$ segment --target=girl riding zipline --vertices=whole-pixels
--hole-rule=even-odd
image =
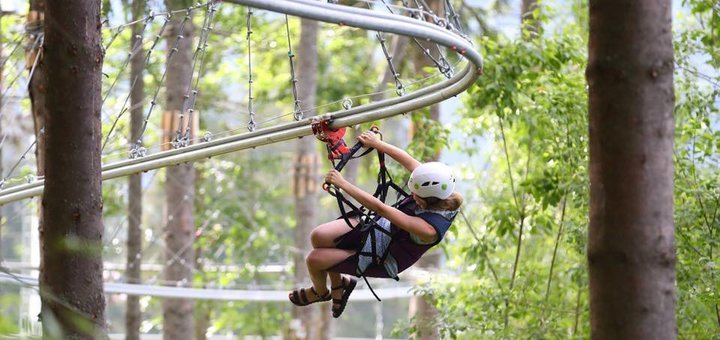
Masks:
[[[355,214],[323,224],[314,229],[310,236],[313,248],[307,256],[306,261],[313,287],[296,289],[289,294],[290,301],[295,305],[304,306],[317,302],[333,300],[332,312],[334,317],[339,317],[345,308],[349,297],[358,281],[349,275],[393,278],[419,260],[424,253],[440,242],[449,228],[463,201],[462,195],[454,191],[455,179],[450,168],[441,163],[433,162],[422,164],[404,151],[377,138],[375,133],[368,131],[358,137],[358,141],[366,148],[372,148],[391,157],[412,173],[408,183],[412,194],[393,206],[387,204],[344,179],[338,171],[333,169],[325,176],[325,182],[343,190],[363,206],[376,214],[377,218],[370,221]],[[331,290],[326,286],[329,275]],[[364,227],[371,224],[372,228]]]

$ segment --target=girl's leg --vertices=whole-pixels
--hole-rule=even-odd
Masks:
[[[342,276],[340,273],[334,272],[328,272],[328,275],[330,279],[330,287],[333,288],[342,287]],[[341,299],[343,294],[343,289],[333,289],[331,292],[333,298],[337,299]]]
[[[341,274],[336,272],[328,272],[328,275],[330,279],[331,285],[331,287],[339,287],[341,284]]]
[[[306,261],[311,279],[316,290],[319,293],[328,291],[326,279],[328,274],[327,269],[344,260],[355,253],[354,251],[332,248],[321,248],[319,249],[313,249],[306,258]],[[339,274],[335,273],[331,273],[331,282],[333,274],[339,277]],[[337,282],[341,282],[338,279]]]
[[[310,237],[313,248],[335,248],[335,239],[351,230],[351,229],[347,224],[344,219],[338,219],[321,225],[315,228],[311,233]],[[354,227],[358,223],[357,219],[350,219]]]
[[[315,290],[318,294],[314,294],[311,289],[306,290],[306,294],[309,301],[317,301],[321,296],[325,296],[329,290],[327,284],[327,269],[349,257],[355,253],[354,251],[332,248],[321,248],[311,250],[306,259],[309,274]],[[292,298],[292,292],[289,297]]]
[[[335,248],[335,239],[351,230],[343,218],[320,225],[313,230],[310,236],[312,245],[314,249],[309,253],[306,259],[309,274],[315,290],[316,294],[311,289],[305,289],[305,294],[307,297],[308,301],[317,301],[328,293],[327,280],[327,269],[340,262],[346,258],[354,254],[354,251],[339,249]],[[340,275],[336,273],[331,273],[331,287],[341,286]],[[357,225],[357,220],[351,219],[352,224]],[[291,291],[290,295],[291,301],[293,293]]]
[[[313,252],[332,249],[339,250],[335,248],[335,239],[351,230],[344,219],[338,219],[319,226],[311,232],[311,242],[314,248]],[[342,287],[342,277],[340,273],[325,271],[330,278],[330,287]],[[326,285],[326,276],[322,273],[316,273],[318,282],[321,287]],[[334,299],[341,299],[344,291],[343,289],[336,289],[331,292]],[[354,251],[348,251],[346,256],[344,256],[338,261],[333,262],[329,265],[319,267],[322,268],[328,268],[355,253]],[[357,225],[358,219],[350,219],[353,226]],[[319,252],[318,254],[323,254],[323,252]],[[311,277],[314,277],[311,271]],[[310,268],[309,261],[308,268]],[[320,287],[316,285],[315,287]]]

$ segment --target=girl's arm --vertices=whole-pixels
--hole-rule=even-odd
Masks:
[[[374,132],[367,131],[358,136],[358,140],[364,145],[362,146],[373,148],[388,155],[399,163],[412,173],[421,163],[408,154],[407,152],[391,144],[381,141]]]
[[[334,185],[341,189],[351,196],[365,207],[388,219],[392,224],[418,237],[424,242],[433,242],[437,237],[437,231],[428,223],[424,220],[418,217],[408,215],[397,209],[384,203],[375,197],[347,181],[342,176],[339,172],[333,169],[328,174],[325,179],[326,182]]]

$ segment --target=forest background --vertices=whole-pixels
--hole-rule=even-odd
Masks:
[[[427,307],[413,307],[412,299],[351,303],[344,317],[328,327],[319,313],[309,322],[286,302],[196,301],[193,312],[197,337],[289,334],[293,328],[330,327],[324,336],[363,337],[401,337],[436,332],[445,337],[587,337],[589,333],[588,279],[586,253],[588,217],[588,121],[586,81],[588,9],[585,1],[539,2],[529,14],[535,28],[521,30],[519,2],[457,2],[467,31],[485,57],[485,73],[468,92],[441,108],[441,121],[432,119],[432,109],[378,123],[386,138],[425,160],[440,156],[455,167],[461,180],[459,188],[467,200],[438,256],[440,267],[403,277],[400,283],[377,282],[377,286],[396,287],[414,286],[411,292],[429,302]],[[711,0],[675,1],[674,28],[675,59],[675,215],[677,254],[677,321],[681,338],[712,338],[720,333],[720,284],[717,255],[720,212],[720,119],[718,113],[720,93],[720,5]],[[294,259],[304,246],[298,244],[296,211],[297,183],[292,175],[297,155],[295,143],[288,142],[218,157],[194,164],[195,261],[189,286],[203,288],[288,290],[296,284]],[[212,132],[212,137],[245,128],[248,118],[247,101],[247,11],[237,6],[222,4],[215,19],[198,85],[201,93],[197,99],[200,132]],[[334,105],[350,95],[375,92],[387,69],[373,33],[321,24],[319,34],[316,106]],[[26,17],[9,13],[2,18],[3,64],[3,177],[7,182],[23,181],[37,173],[31,156],[17,160],[34,140],[30,104],[22,89],[28,78],[26,54],[13,52],[13,42],[24,41]],[[289,77],[284,17],[258,11],[253,19],[254,91],[259,121],[293,110],[292,94],[286,84]],[[129,121],[121,119],[112,127],[129,90],[126,60],[132,36],[128,30],[115,36],[110,29],[103,31],[103,42],[115,39],[105,58],[103,91],[112,89],[103,109],[103,132],[109,137],[102,162],[127,158]],[[167,206],[164,192],[165,170],[143,173],[142,283],[174,285],[163,277],[165,225],[173,207]],[[128,183],[122,179],[103,182],[105,229],[103,253],[106,281],[125,283]],[[17,270],[31,275],[37,262],[35,199],[3,206],[1,257],[4,267],[31,265]],[[2,283],[0,287],[0,334],[38,335],[39,299],[33,289]],[[139,334],[163,333],[162,298],[142,297],[139,302],[142,318]],[[110,334],[126,334],[126,295],[107,295],[106,316]],[[164,46],[162,40],[147,64],[144,80],[150,97],[157,88],[163,96]],[[108,26],[133,20],[130,2],[104,2]],[[316,210],[318,223],[337,216],[333,198],[319,195],[305,197]],[[403,77],[422,78],[426,67],[414,53],[395,60]],[[376,165],[370,157],[358,164],[356,178],[368,190],[374,183]],[[146,136],[146,145],[158,145],[163,140],[161,114],[154,115]],[[301,37],[301,20],[289,18],[290,36]],[[433,323],[421,322],[417,308],[430,308]],[[147,40],[161,29],[162,19],[147,25]],[[166,3],[149,1],[146,7],[164,13]],[[408,176],[394,166],[395,176],[401,184]],[[318,162],[323,162],[322,145],[314,142]],[[518,20],[497,24],[509,15]],[[330,163],[320,163],[319,177]],[[202,26],[202,14],[192,19]]]

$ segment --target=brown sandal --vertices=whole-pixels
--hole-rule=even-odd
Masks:
[[[317,300],[310,301],[307,296],[306,292],[306,288],[299,288],[292,291],[292,295],[288,298],[292,303],[298,306],[306,306],[318,302],[322,302],[331,300],[331,294],[329,290],[323,295],[318,294],[313,287],[308,288],[317,296]]]
[[[333,317],[338,318],[343,312],[347,304],[349,297],[357,284],[357,280],[351,277],[345,276],[341,276],[341,285],[330,289],[334,290],[343,289],[342,299],[338,299],[332,298],[333,305],[332,308]]]

